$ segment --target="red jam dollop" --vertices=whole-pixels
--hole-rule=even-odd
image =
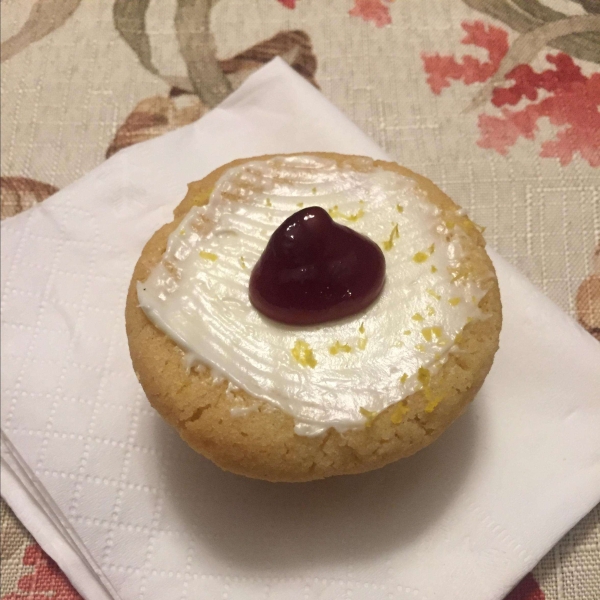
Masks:
[[[249,297],[252,304],[259,312],[276,321],[291,325],[312,325],[343,318],[359,312],[367,307],[379,296],[385,282],[385,258],[379,246],[366,237],[345,226],[336,223],[324,209],[315,206],[302,209],[289,217],[276,229],[250,275]]]

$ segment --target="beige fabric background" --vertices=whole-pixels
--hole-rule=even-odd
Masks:
[[[600,245],[600,171],[578,155],[565,167],[556,159],[539,157],[542,141],[553,136],[556,129],[546,120],[539,120],[540,131],[533,141],[521,139],[505,155],[477,146],[479,113],[496,110],[489,104],[477,110],[467,110],[480,87],[457,82],[436,96],[427,84],[421,53],[463,54],[466,50],[484,59],[483,50],[460,47],[461,22],[479,20],[507,30],[511,43],[519,36],[511,27],[456,0],[374,0],[388,6],[392,23],[384,28],[348,14],[352,0],[298,0],[294,11],[273,0],[219,0],[209,17],[218,59],[229,59],[284,30],[304,30],[317,60],[315,78],[323,93],[399,162],[426,175],[463,206],[476,221],[486,227],[487,242],[513,263],[569,314],[577,317],[576,295],[580,284],[600,266],[594,263],[594,250]],[[170,83],[144,68],[113,26],[112,2],[84,0],[70,18],[60,27],[2,63],[2,92],[1,167],[4,202],[30,203],[46,196],[54,188],[20,188],[13,178],[23,177],[61,189],[102,162],[111,144],[121,146],[198,117],[215,102],[184,94],[169,100]],[[534,575],[549,600],[598,600],[600,596],[600,510],[596,507],[536,568]],[[151,0],[145,21],[154,65],[163,76],[186,78],[186,67],[178,45],[174,23],[176,0]],[[17,33],[27,19],[34,0],[2,0],[1,7],[2,41]],[[2,528],[10,533],[10,556],[18,556],[15,546],[25,533],[17,533],[15,517],[2,505]],[[115,141],[116,133],[143,100],[137,123],[146,133],[127,138],[126,131]],[[7,560],[3,540],[2,595],[15,591],[13,559]],[[565,0],[549,0],[543,3],[568,15],[583,15],[582,3]],[[231,88],[238,84],[260,61],[255,56],[228,75]],[[544,56],[551,50],[545,47],[529,63],[538,71],[549,67]],[[598,62],[575,60],[585,76],[600,72]],[[285,56],[291,62],[301,59],[293,48]]]

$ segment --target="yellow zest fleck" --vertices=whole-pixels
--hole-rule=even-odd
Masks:
[[[425,408],[425,412],[430,413],[435,409],[440,402],[442,398],[443,397],[439,396],[428,401],[428,403]]]
[[[265,205],[269,207],[273,206],[272,205],[272,204],[269,198],[268,197],[265,201]]]
[[[424,352],[426,351],[426,347],[422,344],[418,344],[414,347],[420,352]]]
[[[471,299],[474,304],[478,303],[477,302],[477,299],[473,294]]]
[[[434,336],[439,340],[442,336],[442,331],[441,327],[437,326],[430,327],[422,328],[421,332],[426,341],[431,342]]]
[[[421,332],[423,336],[426,340],[427,342],[431,342],[432,340],[432,329],[433,328],[430,327],[426,328],[422,328]]]
[[[434,265],[431,266],[431,271],[432,273],[436,273],[438,270],[436,266]]]
[[[359,332],[361,336],[358,341],[357,346],[358,349],[362,351],[365,350],[367,343],[367,339],[365,335],[365,331],[364,322],[362,322],[359,328]]]
[[[434,298],[439,301],[441,298],[441,296],[431,289],[429,289],[428,288],[427,293]]]
[[[434,316],[435,314],[435,309],[431,306],[429,306],[427,310],[428,317],[429,316]]]
[[[307,366],[313,368],[318,364],[314,356],[313,352],[308,343],[303,340],[297,340],[294,347],[291,351],[292,356],[299,364],[303,366]]]
[[[185,235],[185,230],[183,229],[182,228],[179,232],[180,235],[183,236]]]
[[[365,427],[371,427],[371,426],[373,422],[378,413],[371,411],[368,410],[362,407],[360,407],[359,411],[367,420]]]
[[[408,374],[406,373],[405,373],[400,377],[400,381],[403,385],[405,383],[408,378]]]
[[[434,396],[431,390],[430,385],[431,376],[430,371],[426,368],[420,367],[417,374],[418,381],[422,384],[423,388],[423,392],[428,402],[425,408],[425,412],[431,413],[439,403],[443,397],[439,396]]]
[[[411,330],[404,330],[404,335],[409,335],[411,334]]]
[[[396,424],[400,424],[403,420],[409,410],[404,402],[399,402],[395,408],[391,416],[392,423]]]
[[[389,239],[383,242],[383,246],[384,250],[388,251],[392,249],[394,245],[394,240],[399,238],[400,236],[399,235],[398,224],[394,223],[394,225],[390,234]]]
[[[458,268],[454,269],[449,269],[449,271],[452,276],[452,282],[455,282],[461,279],[467,279],[471,272],[469,266],[462,264]]]
[[[342,218],[352,222],[356,221],[364,216],[364,212],[361,208],[357,213],[348,215],[340,214],[340,218]]]
[[[364,216],[364,212],[361,207],[356,214],[347,214],[340,212],[336,204],[334,207],[328,210],[329,215],[333,218],[338,218],[346,220],[353,222],[357,221]]]
[[[329,351],[331,355],[335,355],[339,353],[340,352],[349,353],[352,351],[352,347],[347,344],[341,344],[337,339],[336,341],[329,349]]]
[[[242,268],[245,269],[247,268],[247,266],[246,264],[243,256],[240,256],[239,261]]]
[[[430,370],[424,367],[420,367],[418,370],[417,377],[418,381],[424,386],[429,386],[430,380]]]
[[[218,259],[217,255],[211,252],[203,251],[202,250],[199,254],[200,257],[214,262]]]
[[[412,316],[412,319],[419,322],[424,320],[423,316],[419,313],[417,313]]]
[[[304,206],[304,203],[302,202],[300,202],[296,205],[301,208]]]
[[[451,220],[447,220],[446,219],[445,224],[448,229],[453,229],[455,226],[455,222]]]
[[[399,213],[403,213],[404,209],[404,207],[399,204],[398,205],[397,203],[396,208]]]
[[[435,244],[431,244],[428,248],[426,252],[421,251],[416,253],[413,257],[413,261],[417,263],[423,263],[434,253],[435,249]],[[432,272],[436,272],[433,269]]]
[[[316,195],[317,191],[317,189],[318,188],[314,187],[312,189],[312,194],[315,195]]]
[[[458,297],[453,297],[448,300],[449,304],[453,306],[457,306],[460,302],[460,298]]]

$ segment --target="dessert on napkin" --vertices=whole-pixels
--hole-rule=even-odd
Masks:
[[[319,149],[388,159],[382,150],[284,62],[277,59],[253,74],[221,106],[190,126],[120,152],[85,177],[29,211],[2,222],[3,267],[2,271],[2,495],[85,598],[159,599],[184,597],[293,598],[313,597],[370,599],[374,596],[500,600],[600,498],[599,431],[600,345],[493,250],[489,249],[502,292],[503,318],[500,349],[475,403],[434,445],[385,469],[350,478],[331,478],[317,485],[271,486],[222,473],[197,457],[150,412],[131,365],[123,319],[124,294],[145,240],[171,218],[171,210],[190,182],[239,157]]]
[[[434,441],[464,410],[484,382],[497,350],[502,317],[498,283],[479,228],[432,182],[396,164],[363,157],[326,153],[254,157],[229,163],[191,185],[172,222],[158,230],[144,248],[131,281],[126,310],[127,332],[134,369],[151,403],[189,445],[228,471],[272,481],[302,481],[371,470],[412,454]]]

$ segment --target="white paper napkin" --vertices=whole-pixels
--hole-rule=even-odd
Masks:
[[[53,556],[85,597],[157,600],[203,598],[300,600],[305,598],[500,599],[600,498],[600,345],[498,256],[494,255],[503,298],[505,322],[495,365],[472,408],[434,444],[415,456],[376,472],[306,484],[271,484],[226,474],[189,449],[150,408],[132,371],[122,315],[129,278],[145,240],[165,221],[186,192],[186,183],[235,158],[266,153],[325,150],[385,157],[384,153],[319,93],[278,59],[254,74],[220,106],[193,125],[123,151],[37,207],[2,224],[2,494],[47,552]]]

